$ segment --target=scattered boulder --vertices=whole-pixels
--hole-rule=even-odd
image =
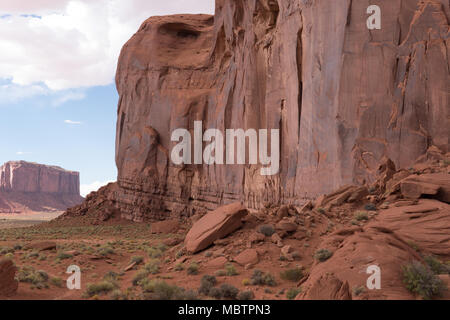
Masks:
[[[80,254],[80,252],[76,250],[68,250],[70,251],[65,251],[66,254],[73,256],[79,256]]]
[[[378,174],[379,178],[377,184],[380,189],[380,191],[384,192],[386,187],[387,182],[391,180],[396,172],[396,167],[394,163],[390,158],[384,157],[381,162],[381,163],[378,168]]]
[[[209,262],[206,263],[206,267],[213,268],[221,268],[225,266],[228,262],[228,261],[225,257],[221,256],[209,261]]]
[[[231,240],[226,238],[222,239],[219,239],[214,241],[213,244],[217,246],[228,246],[231,242]]]
[[[292,239],[293,238],[297,240],[303,240],[307,238],[308,237],[306,232],[304,231],[298,231],[296,232],[292,235]]]
[[[50,241],[46,241],[42,242],[32,243],[25,248],[29,249],[41,251],[45,251],[56,250],[57,246],[56,242]]]
[[[351,185],[347,185],[330,194],[320,196],[316,201],[314,209],[324,208],[322,209],[328,210],[333,207],[339,206],[345,203],[352,203],[360,201],[364,199],[369,193],[368,189],[365,187]]]
[[[177,245],[181,243],[182,241],[183,243],[183,239],[178,237],[175,237],[173,238],[166,239],[162,242],[167,246],[172,247]]]
[[[17,292],[18,288],[18,282],[15,278],[15,274],[17,270],[17,268],[11,260],[7,259],[0,259],[0,297],[9,297],[13,295]]]
[[[289,207],[285,205],[286,206],[282,206],[277,210],[276,215],[278,219],[281,219],[289,216]]]
[[[292,248],[290,245],[287,245],[281,248],[281,253],[283,257],[289,261],[294,261],[293,249]]]
[[[212,256],[215,257],[219,257],[224,255],[225,253],[225,252],[224,248],[219,248],[221,249],[218,249],[212,252]]]
[[[297,224],[289,219],[287,219],[285,218],[276,224],[275,228],[280,231],[289,233],[294,232],[297,230],[298,226]]]
[[[283,255],[287,255],[287,254],[291,253],[292,249],[293,248],[289,245],[284,246],[281,250],[281,251]]]
[[[313,205],[312,201],[309,201],[305,204],[304,204],[298,212],[300,213],[298,214],[304,214],[312,210],[314,206]]]
[[[134,268],[137,264],[137,262],[133,262],[130,264],[126,267],[125,266],[124,272],[127,272],[133,269],[134,269]]]
[[[278,235],[280,234],[274,233],[271,238],[272,242],[276,244],[280,243],[282,240],[282,238]]]
[[[169,219],[169,220],[154,222],[156,223],[151,224],[151,233],[162,234],[169,234],[174,233],[178,230],[180,225],[178,220],[176,219]]]
[[[265,236],[262,234],[258,232],[255,232],[251,234],[249,238],[249,243],[252,244],[262,242],[265,240]]]
[[[188,257],[184,256],[180,257],[180,258],[176,260],[174,264],[176,265],[185,263],[188,259]]]
[[[242,266],[253,265],[257,264],[259,262],[259,258],[258,251],[254,249],[247,249],[234,258],[235,262]]]
[[[352,192],[350,196],[347,200],[348,203],[352,203],[361,201],[366,198],[369,194],[369,189],[368,191],[367,187],[361,187]]]
[[[241,203],[234,203],[229,205],[223,206],[207,214],[194,224],[188,233],[185,239],[186,248],[188,252],[195,253],[200,251],[208,247],[216,241],[225,237],[242,226],[242,219],[248,212]]]

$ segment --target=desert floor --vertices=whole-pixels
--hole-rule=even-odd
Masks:
[[[0,229],[16,228],[25,227],[29,227],[45,222],[49,221],[56,218],[64,212],[38,212],[36,213],[14,214],[0,214]]]
[[[45,222],[58,214],[35,214],[31,215],[0,217],[0,256],[12,259],[18,268],[18,277],[22,279],[19,284],[18,293],[10,299],[46,299],[155,299],[154,293],[146,295],[154,280],[161,285],[159,289],[149,291],[156,292],[161,291],[159,298],[204,299],[212,298],[190,293],[190,290],[197,291],[201,284],[202,276],[213,275],[217,278],[217,287],[228,284],[238,288],[240,292],[252,291],[255,299],[282,299],[293,298],[297,292],[297,282],[303,275],[297,261],[261,260],[255,268],[248,269],[231,262],[217,266],[208,263],[226,255],[219,245],[196,255],[184,254],[182,241],[188,230],[181,227],[173,234],[159,234],[151,233],[151,223],[132,223],[122,220],[116,220],[104,225],[90,225],[75,218],[70,220]],[[67,268],[73,264],[81,268],[81,290],[70,290],[66,288]],[[276,280],[269,285],[251,285],[250,281],[256,268],[268,273]],[[259,244],[257,248],[267,256],[278,257],[280,249],[269,241]],[[279,273],[291,269],[293,273],[290,280],[282,280]],[[253,227],[250,222],[240,232],[249,232]],[[299,246],[300,242],[294,239],[285,242],[294,246]],[[51,248],[42,250],[46,246]],[[133,260],[137,262],[133,267]]]

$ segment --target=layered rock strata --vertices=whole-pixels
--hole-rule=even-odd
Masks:
[[[80,195],[80,181],[78,172],[68,171],[58,167],[44,165],[22,161],[13,161],[6,163],[0,167],[0,212],[7,213],[19,213],[31,211],[63,211],[70,207],[81,203],[83,199]]]
[[[450,8],[447,0],[395,0],[391,1],[313,0],[217,0],[215,16],[203,15],[180,15],[148,18],[124,47],[119,60],[116,79],[119,96],[116,148],[116,161],[118,169],[118,189],[114,197],[124,217],[137,221],[153,218],[163,218],[172,214],[189,216],[200,210],[215,209],[218,205],[240,201],[249,209],[258,209],[269,203],[288,203],[299,204],[345,185],[372,183],[382,158],[389,157],[398,168],[408,167],[433,144],[445,153],[449,151],[449,26]],[[169,157],[175,144],[171,140],[172,131],[179,128],[189,129],[193,135],[194,121],[203,121],[203,130],[214,128],[223,132],[227,129],[280,129],[280,173],[273,176],[260,176],[260,165],[174,165]],[[381,8],[381,30],[369,30],[367,26],[367,7],[375,4]]]

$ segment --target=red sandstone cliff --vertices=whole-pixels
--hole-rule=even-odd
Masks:
[[[373,183],[380,160],[386,157],[392,159],[398,168],[408,167],[432,145],[439,147],[444,153],[449,151],[449,26],[450,8],[447,0],[394,0],[390,1],[314,0],[216,0],[216,15],[180,15],[149,18],[123,48],[119,61],[116,79],[119,96],[116,148],[116,161],[118,169],[118,185],[113,188],[115,203],[124,217],[138,221],[148,218],[161,218],[171,214],[190,215],[199,210],[215,208],[220,204],[241,200],[247,208],[260,208],[266,203],[300,203],[348,184]],[[262,177],[256,165],[194,165],[176,166],[168,158],[174,144],[170,140],[172,131],[178,128],[193,129],[194,120],[203,120],[203,129],[281,129],[280,173],[275,176]],[[367,8],[371,4],[380,5],[382,12],[382,29],[369,31],[366,26]]]
[[[84,200],[80,195],[80,184],[78,172],[68,171],[58,167],[25,162],[23,161],[9,162],[0,167],[0,212],[7,213],[18,213],[30,211],[48,211],[63,210],[80,203]]]

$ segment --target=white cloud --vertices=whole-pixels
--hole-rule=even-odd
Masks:
[[[212,13],[214,9],[214,0],[173,0],[169,1],[125,0],[14,0],[16,1],[0,1],[0,12],[11,15],[0,18],[0,78],[9,78],[15,84],[28,89],[36,83],[42,83],[51,90],[59,90],[112,84],[114,77],[116,64],[121,48],[145,19],[153,15],[180,13]]]
[[[72,125],[80,125],[83,123],[79,121],[65,120],[64,123]]]
[[[20,151],[15,154],[20,155],[28,155],[33,153],[30,152],[26,152]]]
[[[29,98],[40,95],[49,95],[49,90],[45,86],[34,84],[25,86],[10,83],[6,84],[0,85],[0,104],[14,103],[23,99]]]
[[[112,181],[102,182],[96,181],[90,184],[82,184],[80,187],[80,192],[81,196],[85,197],[92,192],[97,191],[102,187],[114,181]]]
[[[14,1],[4,1],[0,4],[0,8],[2,12],[15,13],[26,14],[35,13],[35,14],[54,11],[54,10],[63,9],[68,1],[60,0],[32,0],[34,1],[26,0],[16,0]]]
[[[21,101],[21,100],[45,96],[50,98],[51,106],[58,107],[72,100],[80,101],[86,98],[86,94],[83,89],[72,89],[57,91],[50,90],[47,86],[41,83],[28,85],[20,85],[12,83],[10,80],[0,81],[0,105],[7,105],[16,103]]]
[[[77,101],[82,100],[86,98],[86,94],[83,92],[74,92],[71,91],[67,92],[54,99],[52,104],[56,107],[62,105],[67,102],[73,100]]]

